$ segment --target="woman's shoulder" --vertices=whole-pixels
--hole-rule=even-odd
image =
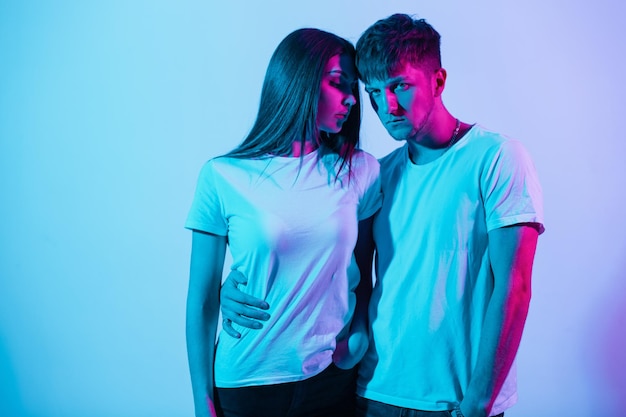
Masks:
[[[218,179],[221,178],[230,178],[244,175],[253,167],[249,165],[255,161],[249,159],[237,158],[226,156],[217,156],[209,159],[204,163],[201,169],[200,174],[201,177]]]
[[[361,149],[355,149],[355,150],[352,156],[352,161],[353,165],[356,164],[360,164],[378,169],[379,163],[376,157],[369,153]]]
[[[206,168],[214,170],[237,170],[242,169],[246,170],[253,166],[265,163],[269,158],[241,158],[224,155],[210,158],[204,165]]]
[[[353,173],[353,177],[358,181],[366,184],[370,184],[378,178],[380,174],[380,165],[376,157],[367,152],[360,149],[356,149],[352,156],[350,168]]]

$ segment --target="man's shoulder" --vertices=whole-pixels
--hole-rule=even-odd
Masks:
[[[490,146],[499,145],[505,142],[509,141],[513,139],[506,135],[489,129],[482,126],[478,124],[474,124],[471,128],[467,134],[469,143],[478,144],[485,146]]]
[[[380,162],[381,169],[388,169],[399,164],[406,162],[408,156],[407,149],[406,150],[407,144],[398,148],[394,150],[385,156],[379,159],[379,164]]]
[[[471,151],[472,155],[478,154],[488,159],[503,154],[522,154],[526,153],[524,145],[518,140],[508,135],[493,131],[478,125],[474,125],[468,133],[463,139],[461,148],[465,147],[469,151]]]

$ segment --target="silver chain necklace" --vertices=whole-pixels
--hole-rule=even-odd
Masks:
[[[456,142],[457,138],[460,128],[460,123],[459,119],[456,119],[456,125],[448,145],[447,144],[446,150],[448,149]]]

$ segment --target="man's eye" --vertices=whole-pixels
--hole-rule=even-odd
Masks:
[[[367,93],[368,93],[370,97],[375,97],[379,95],[380,94],[380,90],[376,89],[374,90],[368,90]]]
[[[406,91],[408,88],[409,87],[408,84],[404,83],[399,83],[395,86],[394,90],[399,91]]]

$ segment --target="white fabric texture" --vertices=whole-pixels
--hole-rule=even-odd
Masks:
[[[487,232],[497,228],[527,222],[543,224],[541,188],[532,161],[519,142],[475,126],[439,159],[423,165],[414,165],[409,161],[407,144],[381,159],[381,179],[384,198],[383,205],[374,222],[374,237],[377,248],[377,279],[370,306],[371,340],[369,350],[361,363],[357,391],[362,397],[401,407],[432,411],[449,410],[462,399],[476,361],[483,319],[493,286],[493,277],[489,261]],[[498,414],[516,402],[515,374],[512,370],[492,410],[492,414]]]
[[[351,178],[344,167],[336,182],[334,165],[337,155],[318,156],[317,150],[302,157],[272,157],[257,159],[215,158],[206,163],[200,174],[194,200],[185,227],[228,237],[229,247],[233,260],[232,267],[248,277],[248,285],[239,287],[242,291],[267,301],[270,307],[271,318],[260,331],[236,327],[243,336],[238,340],[225,334],[219,337],[215,361],[215,385],[224,388],[282,383],[302,380],[317,374],[330,365],[337,338],[342,337],[352,317],[355,303],[354,289],[359,282],[359,273],[354,260],[353,252],[357,237],[358,221],[370,217],[380,208],[381,200],[378,160],[358,149],[353,156]]]

